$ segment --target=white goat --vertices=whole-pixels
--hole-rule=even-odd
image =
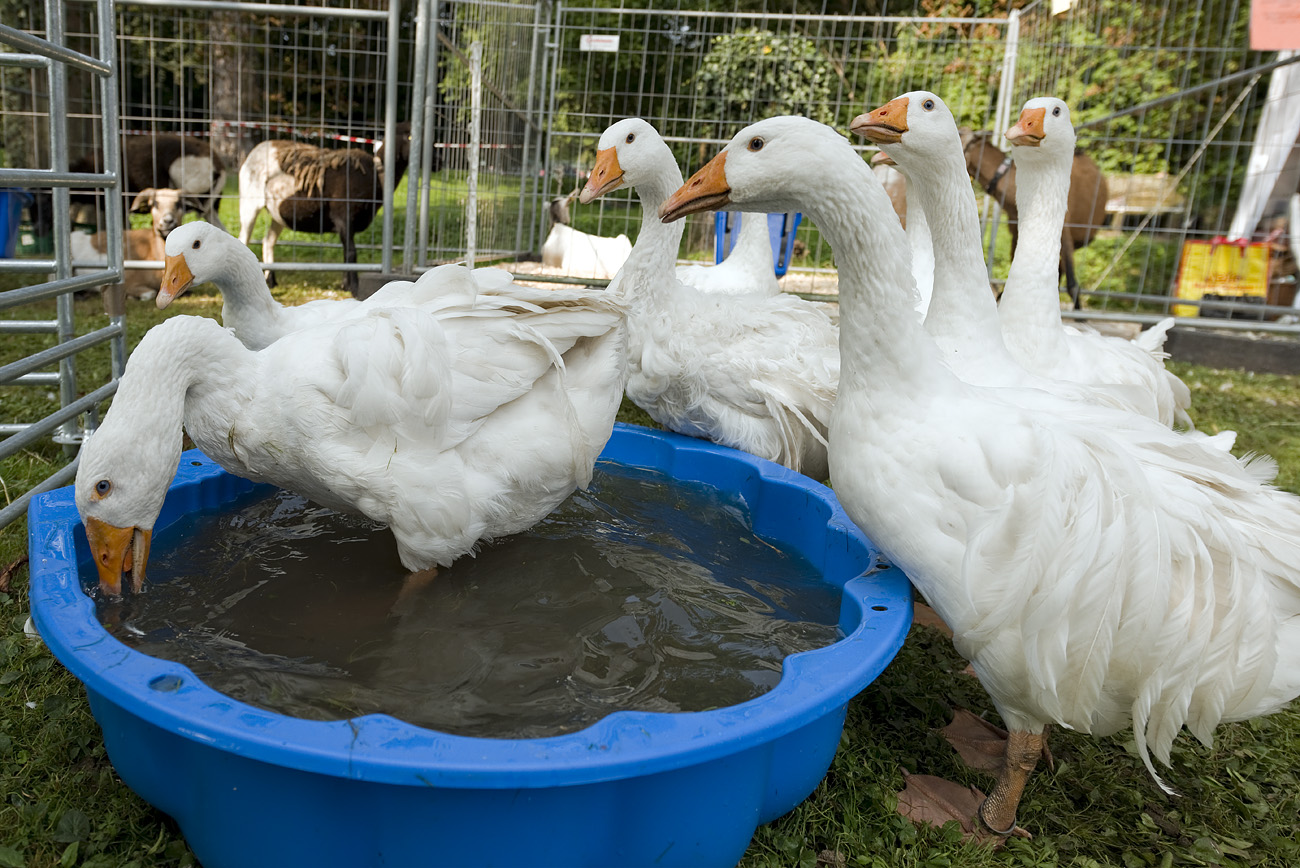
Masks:
[[[164,242],[167,235],[182,222],[184,195],[181,190],[166,188],[159,189],[149,188],[140,192],[132,202],[131,211],[151,211],[152,228],[126,230],[123,239],[124,259],[128,261],[163,261],[165,254]],[[70,237],[72,261],[80,267],[74,268],[74,273],[83,273],[106,265],[107,237],[103,231],[95,233],[75,232]],[[125,269],[123,281],[127,295],[145,300],[153,298],[161,285],[162,269]]]
[[[575,229],[569,225],[568,196],[555,199],[549,207],[553,225],[541,248],[543,266],[561,268],[565,275],[609,279],[621,268],[633,247],[627,236],[622,234],[614,238],[591,235]]]

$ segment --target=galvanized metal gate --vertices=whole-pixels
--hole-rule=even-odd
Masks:
[[[117,113],[111,109],[102,112],[101,133],[107,147],[104,173],[69,173],[67,90],[69,68],[96,76],[102,106],[117,106],[114,24],[111,3],[98,3],[99,55],[92,57],[64,46],[64,4],[59,0],[46,0],[47,38],[41,38],[0,24],[0,39],[21,53],[0,53],[0,64],[48,70],[50,166],[43,168],[0,168],[0,186],[53,187],[54,254],[52,259],[0,260],[0,272],[51,275],[50,280],[0,294],[0,310],[51,298],[58,300],[55,320],[0,320],[0,334],[47,333],[56,336],[55,346],[0,367],[0,385],[58,386],[60,409],[37,422],[0,425],[0,433],[11,435],[0,443],[1,460],[52,434],[70,457],[93,422],[96,407],[114,393],[125,363],[125,322],[120,291],[109,303],[109,324],[78,337],[74,332],[73,292],[119,282],[123,273],[122,250],[123,216],[120,208],[106,207],[107,267],[75,275],[71,267],[69,186],[92,187],[112,191],[120,190]],[[82,397],[77,396],[76,355],[85,349],[108,341],[112,346],[112,379]],[[31,490],[15,498],[0,511],[0,528],[23,515],[31,495],[69,482],[77,470],[74,460]],[[40,370],[57,363],[57,374]]]

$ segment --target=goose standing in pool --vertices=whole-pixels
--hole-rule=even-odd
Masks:
[[[838,331],[824,310],[795,296],[733,296],[703,291],[680,282],[673,271],[683,226],[661,223],[655,215],[660,203],[681,184],[681,173],[667,145],[648,122],[636,118],[617,121],[600,136],[595,166],[579,198],[584,204],[621,187],[635,187],[645,215],[631,254],[609,288],[628,305],[628,397],[660,424],[676,432],[700,437],[766,458],[817,479],[827,478],[825,435],[839,375]]]
[[[830,432],[830,462],[837,495],[850,516],[910,578],[953,629],[955,646],[971,663],[1011,733],[998,783],[987,798],[952,817],[971,829],[976,815],[988,834],[1007,835],[1016,830],[1016,810],[1051,723],[1102,736],[1132,725],[1139,755],[1154,777],[1153,757],[1167,764],[1172,743],[1183,727],[1207,743],[1216,725],[1274,712],[1300,693],[1300,499],[1263,484],[1247,464],[1145,417],[1066,399],[1036,388],[979,386],[960,380],[917,319],[905,237],[877,180],[843,136],[804,118],[774,118],[748,126],[660,208],[664,220],[730,204],[752,210],[804,210],[835,249],[840,277],[842,375]]]
[[[929,220],[935,259],[934,292],[925,323],[926,331],[933,335],[963,379],[987,385],[1031,385],[1064,395],[1138,412],[1169,425],[1185,416],[1191,393],[1150,354],[1131,344],[1124,352],[1131,364],[1107,369],[1112,379],[1095,379],[1087,372],[1071,371],[1072,361],[1039,367],[1054,345],[1034,350],[1028,349],[1053,339],[1066,340],[1060,318],[1058,301],[1035,292],[1037,316],[1031,321],[1022,313],[1029,288],[1021,277],[1007,279],[1012,306],[1004,313],[994,301],[987,282],[979,223],[956,122],[942,100],[933,93],[916,90],[855,118],[850,129],[876,144],[888,147],[890,156],[909,174],[909,194],[918,199]],[[1028,214],[1022,216],[1022,227],[1031,232],[1043,230],[1049,215],[1037,214],[1032,225]],[[1030,258],[1049,252],[1026,243],[1021,246]],[[1058,237],[1064,218],[1064,210],[1054,218]],[[1053,331],[1044,331],[1050,317],[1056,318]],[[1051,316],[1044,311],[1046,301],[1053,305]],[[1039,247],[1051,245],[1040,237]]]
[[[433,297],[420,307],[378,305],[379,294],[354,307],[357,312],[286,333],[261,351],[251,351],[230,331],[208,318],[177,316],[149,330],[133,353],[104,423],[82,447],[75,491],[104,594],[118,594],[125,573],[136,590],[141,586],[152,528],[175,470],[185,429],[196,445],[230,473],[292,490],[333,509],[359,514],[392,527],[402,564],[414,572],[449,563],[485,539],[517,532],[532,525],[591,478],[594,463],[611,432],[624,387],[624,313],[619,303],[602,293],[531,291],[483,295],[476,272],[450,264],[428,272],[419,280]]]

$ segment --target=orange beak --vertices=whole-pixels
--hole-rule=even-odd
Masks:
[[[1046,109],[1041,107],[1022,111],[1017,123],[1007,130],[1005,135],[1012,145],[1038,147],[1045,137],[1045,119]]]
[[[101,594],[117,597],[121,595],[123,575],[129,576],[131,590],[138,593],[142,587],[153,532],[135,527],[120,528],[108,524],[97,518],[91,517],[84,520],[87,539],[99,576]]]
[[[881,150],[872,156],[870,163],[874,166],[878,165],[891,166],[896,166],[896,163],[885,151]]]
[[[909,97],[899,97],[870,112],[857,116],[850,125],[851,131],[877,144],[891,144],[901,142],[902,134],[908,131],[907,116]]]
[[[193,283],[194,278],[182,253],[174,256],[165,256],[165,267],[159,291],[156,297],[156,304],[159,309],[164,309]]]
[[[669,223],[689,214],[703,211],[720,210],[730,203],[730,189],[725,172],[725,151],[716,156],[689,179],[660,206],[659,213],[662,222]]]
[[[605,194],[620,187],[623,182],[623,171],[618,161],[616,148],[611,147],[597,151],[596,160],[587,182],[578,198],[581,203],[587,204]]]

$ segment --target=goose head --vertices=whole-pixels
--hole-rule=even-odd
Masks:
[[[697,172],[660,207],[659,214],[663,222],[671,222],[689,214],[709,210],[722,210],[729,205],[746,212],[777,212],[806,210],[814,191],[824,190],[828,183],[836,183],[820,160],[810,158],[810,154],[824,153],[828,146],[839,146],[852,153],[844,137],[822,124],[803,117],[781,116],[760,121],[743,128],[717,156]]]
[[[960,133],[955,119],[942,99],[929,91],[914,91],[900,96],[877,108],[856,117],[850,125],[852,131],[878,145],[887,145],[890,157],[901,167],[920,166],[932,160],[940,153],[960,153]]]
[[[196,221],[178,227],[169,234],[165,243],[165,269],[156,301],[158,308],[163,309],[192,285],[213,281],[220,275],[227,274],[232,257],[242,257],[251,260],[256,268],[256,255],[227,232],[206,222]]]
[[[653,126],[640,118],[629,118],[617,122],[606,129],[599,139],[595,163],[586,183],[578,197],[581,203],[586,204],[616,189],[637,186],[657,179],[667,165],[676,173],[677,167],[670,150]]]
[[[1053,97],[1039,97],[1026,102],[1016,123],[1005,132],[1005,136],[1012,146],[1012,155],[1017,163],[1040,156],[1066,162],[1072,162],[1076,139],[1068,107],[1065,102]]]
[[[143,584],[153,528],[175,470],[180,438],[175,449],[159,448],[147,442],[147,434],[137,426],[118,424],[121,414],[114,414],[111,408],[102,425],[82,446],[74,489],[76,506],[84,524],[87,540],[98,574],[101,594],[119,596],[125,578],[133,591],[138,592]]]

